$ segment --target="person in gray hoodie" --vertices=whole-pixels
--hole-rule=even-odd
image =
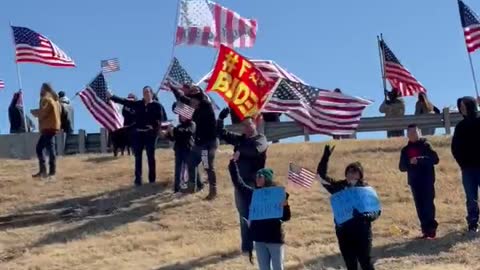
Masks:
[[[265,167],[268,142],[265,136],[257,132],[256,125],[252,118],[245,118],[241,123],[243,130],[242,134],[228,131],[224,127],[224,119],[228,116],[230,112],[229,108],[224,108],[220,113],[217,122],[217,134],[219,139],[224,141],[229,144],[234,146],[234,152],[239,152],[240,156],[237,162],[239,174],[241,178],[250,187],[255,187],[255,181],[258,171]],[[245,221],[248,217],[250,198],[246,196],[239,190],[235,188],[235,202],[237,210],[239,214],[241,238],[241,250],[245,253],[253,251],[253,241],[249,234],[248,225]]]
[[[74,113],[73,106],[71,106],[70,100],[65,95],[64,91],[60,91],[58,94],[59,97],[59,101],[62,109],[61,114],[61,128],[65,133],[69,134],[73,133],[74,129]]]

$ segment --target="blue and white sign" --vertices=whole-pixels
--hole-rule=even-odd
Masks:
[[[355,208],[358,212],[363,213],[379,211],[381,210],[381,205],[376,192],[372,187],[352,187],[354,188],[349,188],[337,193],[333,194],[330,199],[332,209],[336,223],[340,225],[353,218],[353,211]]]
[[[251,203],[249,209],[249,220],[261,220],[277,218],[281,218],[283,215],[283,205],[286,198],[286,195],[284,187],[270,187],[258,189],[253,192]]]

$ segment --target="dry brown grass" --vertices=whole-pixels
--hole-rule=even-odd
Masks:
[[[239,238],[237,214],[233,204],[231,184],[226,169],[230,148],[226,147],[219,154],[217,166],[220,195],[213,203],[200,200],[205,194],[173,199],[170,192],[173,172],[172,151],[157,151],[157,169],[161,184],[154,186],[146,186],[137,190],[131,187],[132,158],[124,157],[117,159],[95,156],[83,156],[63,158],[59,162],[59,174],[54,182],[33,181],[29,176],[36,168],[35,161],[1,161],[0,174],[0,233],[0,269],[28,269],[43,270],[66,269],[162,270],[185,269],[256,269],[247,263],[247,259],[238,254]],[[377,269],[440,270],[480,269],[479,241],[463,235],[465,210],[463,192],[457,167],[451,157],[448,138],[435,138],[433,144],[442,159],[437,169],[437,206],[440,225],[439,239],[431,243],[412,240],[419,232],[413,204],[405,176],[397,170],[399,153],[403,140],[379,141],[350,141],[338,142],[331,164],[331,175],[342,176],[344,165],[357,159],[364,164],[367,179],[378,191],[383,203],[383,215],[374,225],[374,242]],[[286,224],[286,269],[341,269],[343,263],[338,251],[327,194],[317,184],[310,190],[291,190],[292,220]],[[279,180],[285,181],[289,160],[314,170],[323,149],[323,144],[272,145],[268,155],[268,166],[273,167]],[[74,208],[78,211],[61,213],[62,210]]]

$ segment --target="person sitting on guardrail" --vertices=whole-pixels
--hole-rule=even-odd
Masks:
[[[145,86],[143,89],[143,99],[135,101],[122,98],[115,96],[108,92],[108,96],[112,101],[131,108],[135,111],[134,137],[135,167],[135,176],[134,183],[137,187],[142,185],[142,161],[143,151],[145,148],[147,156],[149,171],[148,178],[150,183],[156,183],[156,168],[155,153],[157,138],[161,128],[161,123],[167,120],[164,108],[160,103],[153,100],[153,92],[151,86]]]
[[[374,270],[374,265],[371,258],[372,242],[372,234],[371,223],[377,219],[380,215],[381,211],[361,213],[355,208],[352,213],[353,218],[339,225],[335,219],[336,234],[338,239],[339,247],[347,268],[347,270],[357,270],[358,262],[363,270]],[[327,175],[328,165],[329,160],[334,148],[326,144],[323,155],[317,167],[317,172],[321,179],[321,183],[330,194],[334,194],[353,187],[368,187],[367,183],[364,179],[364,171],[362,165],[358,162],[352,163],[347,166],[345,170],[345,180],[338,181],[332,178]]]
[[[464,119],[456,125],[451,145],[452,154],[461,169],[463,186],[466,194],[466,201],[468,230],[473,233],[478,232],[479,213],[478,198],[478,191],[480,184],[480,121],[477,115],[477,104],[475,98],[471,97],[464,97],[457,100],[457,106]]]
[[[421,138],[421,133],[416,125],[412,124],[407,128],[408,144],[401,151],[399,166],[399,171],[408,173],[408,183],[411,189],[416,208],[417,214],[420,221],[422,233],[421,239],[435,239],[438,224],[435,218],[435,206],[434,202],[435,196],[435,170],[434,166],[439,163],[439,158],[437,153],[433,150],[431,145],[425,138]]]
[[[224,119],[230,114],[230,109],[227,107],[220,112],[217,122],[217,132],[219,139],[224,141],[229,144],[234,146],[234,152],[239,152],[240,156],[237,162],[240,175],[247,185],[254,187],[257,171],[265,167],[266,160],[266,155],[268,147],[268,141],[264,135],[258,133],[255,123],[252,118],[245,118],[241,123],[243,130],[242,134],[228,131],[224,127]],[[234,194],[236,207],[239,214],[240,229],[241,235],[241,248],[242,252],[250,252],[253,248],[253,243],[248,234],[248,226],[244,221],[248,216],[250,202],[239,190],[235,189]]]
[[[40,92],[40,105],[38,109],[31,110],[32,115],[38,118],[39,123],[40,135],[36,148],[36,151],[39,162],[39,172],[31,176],[35,178],[47,178],[46,161],[44,154],[44,150],[46,150],[49,156],[49,167],[48,176],[54,176],[56,173],[56,155],[54,147],[54,136],[60,131],[61,125],[61,121],[60,117],[61,107],[57,93],[53,89],[48,83],[43,83]]]
[[[282,224],[291,219],[291,211],[288,202],[289,195],[287,192],[283,206],[283,216],[278,218],[259,220],[253,220],[249,222],[249,233],[252,239],[255,243],[255,248],[259,270],[282,270],[284,261],[284,251],[285,235]],[[258,189],[277,186],[274,180],[274,174],[273,170],[266,168],[260,169],[256,174],[255,181],[255,185],[251,186],[245,183],[239,172],[238,161],[241,157],[241,153],[237,150],[234,154],[229,164],[229,170],[232,182],[236,189],[244,195],[251,202],[254,190]],[[252,253],[250,250],[249,254],[250,261],[252,264]]]
[[[195,123],[191,120],[182,116],[183,115],[178,115],[179,119],[179,124],[175,127],[170,125],[166,130],[162,132],[167,138],[174,142],[175,163],[174,178],[174,193],[177,193],[181,191],[181,184],[184,170],[188,172],[188,160],[192,150],[194,143],[194,136],[196,128]],[[201,180],[200,175],[197,169],[197,188],[199,189],[203,188],[203,184],[201,184]],[[175,108],[178,103],[173,103],[172,110],[175,114]],[[183,179],[183,182],[188,182],[188,179]]]
[[[440,113],[440,112],[429,100],[426,94],[426,93],[421,92],[423,93],[419,93],[417,103],[416,101],[415,110],[415,115],[431,114]],[[421,130],[423,135],[425,136],[434,135],[435,131],[435,128],[422,128]]]
[[[401,117],[405,115],[405,105],[403,99],[399,95],[399,89],[392,89],[392,91],[386,93],[387,97],[381,105],[379,109],[380,113],[384,113],[386,118],[390,118]],[[390,130],[386,132],[388,138],[395,137],[404,137],[404,130]]]

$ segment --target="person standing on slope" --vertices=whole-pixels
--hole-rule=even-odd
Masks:
[[[464,97],[457,100],[457,106],[464,119],[456,126],[452,140],[451,147],[452,154],[461,169],[463,186],[465,191],[466,200],[468,231],[474,233],[478,232],[479,213],[478,198],[478,189],[480,185],[480,121],[477,116],[477,101],[472,97]]]
[[[407,133],[409,141],[407,145],[401,151],[399,166],[399,171],[408,173],[408,183],[411,189],[417,212],[421,225],[422,235],[421,239],[435,239],[438,224],[435,218],[435,206],[434,202],[435,194],[435,170],[434,166],[439,163],[439,158],[437,154],[432,148],[425,138],[421,138],[421,133],[417,126],[413,124],[408,126]]]
[[[208,200],[214,200],[217,196],[216,175],[214,166],[216,153],[219,143],[216,132],[216,120],[213,106],[209,99],[198,86],[185,85],[180,89],[170,84],[170,88],[178,101],[183,103],[195,109],[192,118],[196,126],[195,139],[195,143],[189,158],[188,172],[189,178],[189,185],[202,189],[203,185],[197,177],[198,166],[203,160],[203,165],[208,177],[209,189],[209,193],[206,198]]]
[[[224,108],[220,113],[217,122],[217,133],[219,138],[229,144],[234,146],[234,152],[238,151],[240,155],[237,162],[239,173],[245,184],[251,187],[255,187],[255,180],[258,171],[265,167],[268,142],[264,135],[258,133],[255,123],[252,118],[247,117],[240,123],[243,127],[243,133],[241,134],[227,131],[224,127],[224,120],[230,112],[229,108]],[[245,221],[248,217],[250,201],[240,190],[235,189],[234,194],[236,207],[239,214],[240,229],[241,235],[241,249],[244,253],[253,251],[253,242],[250,237],[248,231],[248,225]]]

